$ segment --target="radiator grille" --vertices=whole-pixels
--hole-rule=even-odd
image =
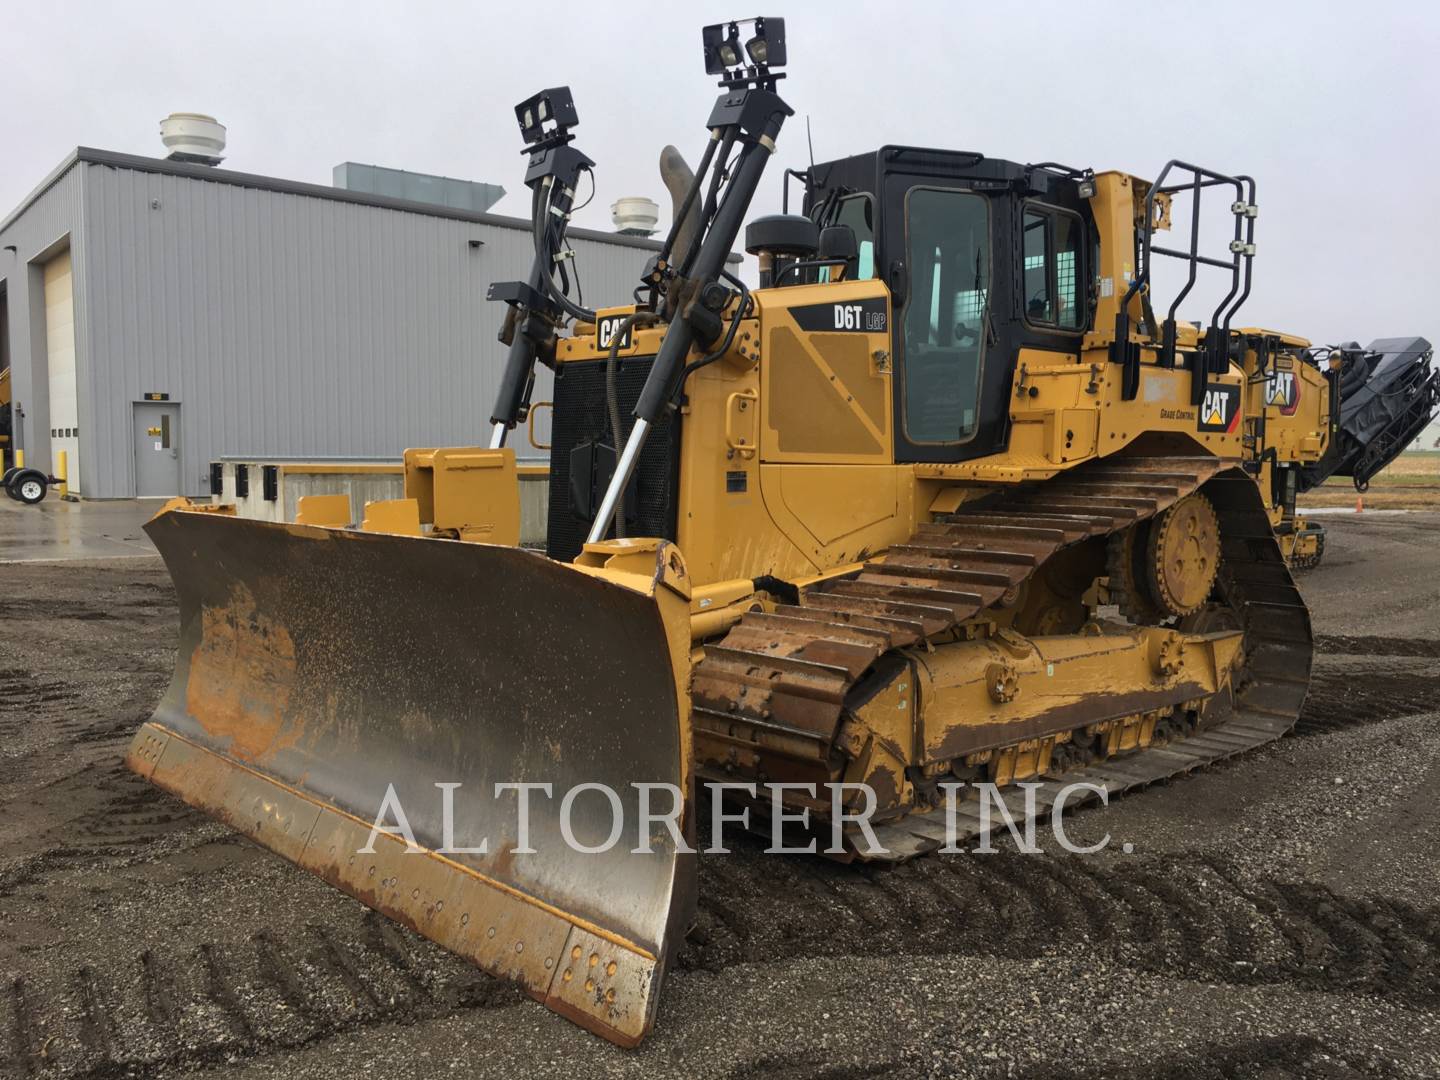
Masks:
[[[593,439],[610,446],[606,401],[605,360],[559,364],[555,376],[547,540],[547,555],[557,560],[570,561],[580,552],[591,522],[576,512],[571,496],[571,450]],[[635,514],[627,519],[627,534],[675,539],[678,478],[678,417],[668,412],[652,428],[631,483],[635,493]],[[633,422],[632,413],[655,357],[620,358],[617,382],[622,424],[627,435]],[[604,490],[599,484],[592,500],[597,506]]]

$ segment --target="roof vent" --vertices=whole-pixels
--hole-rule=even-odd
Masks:
[[[659,207],[655,201],[644,197],[623,197],[612,204],[612,221],[619,234],[646,237],[653,235],[657,230]]]
[[[221,162],[226,144],[226,128],[210,116],[196,113],[176,112],[159,122],[162,141],[169,152],[167,156],[169,160],[215,166]]]
[[[353,162],[345,162],[333,167],[334,187],[357,192],[442,206],[477,213],[485,213],[505,195],[505,189],[500,186]]]

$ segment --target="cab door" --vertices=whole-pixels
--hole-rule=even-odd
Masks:
[[[1003,174],[1004,163],[988,163],[995,176],[950,177],[891,174],[886,177],[885,226],[887,273],[895,299],[895,449],[899,462],[958,462],[1004,452],[1009,438],[1014,372],[1021,349],[1056,354],[1051,364],[1077,357],[1090,316],[1085,221],[1075,208],[1025,198],[1017,189],[1025,177]]]
[[[891,286],[898,294],[894,338],[896,362],[894,442],[897,462],[956,461],[991,453],[1004,439],[1008,366],[995,335],[995,311],[1004,305],[1004,278],[995,275],[999,210],[1003,213],[1004,201],[972,188],[892,175],[887,180]]]

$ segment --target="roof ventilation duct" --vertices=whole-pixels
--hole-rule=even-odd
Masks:
[[[214,166],[221,162],[226,144],[226,128],[212,117],[204,114],[179,112],[171,114],[159,123],[162,141],[168,151],[168,160]]]
[[[655,201],[644,197],[623,197],[612,204],[612,221],[617,231],[624,235],[647,237],[656,233],[659,215],[659,207]]]

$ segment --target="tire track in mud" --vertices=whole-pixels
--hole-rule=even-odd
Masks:
[[[1236,985],[1285,984],[1306,989],[1364,994],[1431,1007],[1440,1001],[1440,908],[1418,909],[1393,900],[1343,897],[1320,885],[1272,882],[1246,883],[1215,859],[1155,859],[1137,856],[1126,864],[1080,856],[999,854],[934,855],[895,867],[839,866],[804,857],[799,870],[785,868],[802,857],[766,856],[756,844],[727,856],[703,856],[700,863],[700,916],[677,961],[682,968],[717,970],[733,964],[840,955],[983,955],[1031,959],[1075,946],[1095,948],[1138,970]],[[793,884],[797,875],[827,884],[818,904]]]
[[[80,681],[49,678],[18,667],[0,668],[0,736],[12,756],[56,746],[71,747],[127,741],[150,713],[147,706],[143,714],[135,711],[137,705],[152,706],[165,672],[160,666],[129,659],[114,666],[106,675],[121,678],[137,675],[155,683],[157,691],[98,697],[86,694]]]
[[[5,728],[16,727],[35,719],[32,710],[57,708],[63,703],[74,701],[79,695],[75,689],[58,680],[37,676],[24,668],[10,667],[0,669],[0,714],[5,716]]]
[[[210,819],[126,771],[118,760],[108,764],[87,766],[26,796],[28,804],[45,806],[54,824],[35,835],[10,843],[0,865],[0,899],[9,897],[22,887],[42,882],[55,873],[73,869],[113,869],[145,859],[156,846],[210,824]]]
[[[776,1054],[766,1055],[727,1074],[728,1080],[879,1080],[900,1077],[922,1076],[926,1074],[922,1063],[913,1057],[877,1055],[872,1060],[857,1064],[834,1066],[819,1064],[808,1054]]]
[[[410,1023],[439,1018],[461,1010],[506,1008],[525,999],[518,988],[491,977],[412,934],[382,924],[380,917],[368,912],[353,933],[315,925],[295,927],[283,934],[262,931],[235,942],[202,942],[169,950],[144,949],[111,971],[89,962],[74,969],[28,971],[11,979],[0,1008],[4,1035],[0,1042],[0,1076],[100,1078],[293,1050],[344,1032],[384,1023]]]
[[[168,615],[175,611],[174,589],[143,583],[125,583],[124,592],[136,591],[140,594],[131,596],[122,595],[106,596],[102,602],[92,599],[70,599],[50,596],[42,597],[0,598],[0,619],[18,621],[43,621],[48,623],[60,620],[94,621],[117,620],[153,614]]]
[[[36,1029],[28,989],[23,978],[17,975],[11,980],[7,995],[10,1014],[8,1028],[10,1047],[10,1059],[18,1075],[32,1076],[42,1065],[41,1048],[36,1039]]]
[[[1341,729],[1435,711],[1440,707],[1440,675],[1375,665],[1363,671],[1319,671],[1312,678],[1309,695],[1292,734],[1303,738]]]
[[[1335,1080],[1400,1080],[1407,1075],[1378,1057],[1340,1051],[1324,1040],[1306,1035],[1281,1035],[1234,1039],[1161,1055],[1143,1065],[1076,1068],[1052,1065],[1014,1074],[1024,1080],[1092,1080],[1097,1074],[1116,1080]]]
[[[1432,657],[1440,658],[1440,640],[1420,638],[1403,638],[1380,636],[1318,635],[1315,640],[1316,653],[1321,656],[1333,654],[1368,656]]]
[[[1309,694],[1293,733],[1301,737],[1428,712],[1440,707],[1440,670],[1428,670],[1413,663],[1417,659],[1440,658],[1440,640],[1370,636],[1333,635],[1317,637],[1316,648],[1319,665],[1312,678]],[[1363,669],[1327,667],[1326,660],[1341,657],[1377,658]]]
[[[0,619],[17,621],[36,620],[52,621],[69,619],[87,621],[109,620],[115,617],[106,609],[87,602],[49,598],[37,599],[20,599],[0,600]]]
[[[122,773],[104,786],[105,798],[101,804],[86,810],[59,832],[47,835],[59,839],[69,837],[83,840],[84,846],[111,859],[128,860],[144,852],[154,844],[167,840],[184,831],[210,823],[211,819],[138,778]]]
[[[1232,1039],[1162,1055],[1143,1065],[1120,1066],[1088,1064],[1077,1066],[1048,1065],[1017,1071],[1008,1068],[1003,1074],[1025,1080],[1092,1080],[1099,1075],[1116,1080],[1315,1080],[1402,1080],[1405,1075],[1379,1058],[1343,1052],[1321,1039],[1303,1034]],[[727,1080],[874,1080],[935,1074],[936,1060],[880,1051],[861,1062],[838,1066],[825,1065],[802,1053],[769,1055],[729,1072]]]
[[[0,783],[23,778],[35,755],[53,755],[57,748],[84,755],[89,748],[126,742],[151,710],[173,671],[176,600],[164,569],[147,561],[139,566],[127,566],[122,559],[117,565],[76,569],[68,564],[37,564],[15,569],[16,581],[0,600],[0,623],[9,630],[0,671]]]

